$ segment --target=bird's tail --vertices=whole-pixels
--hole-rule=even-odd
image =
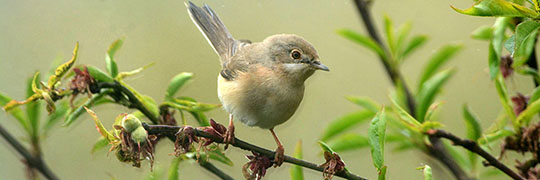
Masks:
[[[221,58],[222,62],[227,60],[234,52],[236,44],[235,40],[227,29],[223,23],[215,13],[206,3],[203,7],[199,7],[190,1],[186,5],[192,21],[196,24],[199,29],[204,35],[213,48],[218,54]]]

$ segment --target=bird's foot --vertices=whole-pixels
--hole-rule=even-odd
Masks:
[[[233,124],[229,124],[228,128],[227,129],[227,130],[223,136],[225,145],[224,149],[227,149],[229,144],[235,143],[234,142],[235,138],[234,131],[234,126]]]
[[[283,146],[278,146],[275,152],[274,159],[273,164],[274,162],[274,167],[278,167],[281,166],[284,161],[284,150]]]

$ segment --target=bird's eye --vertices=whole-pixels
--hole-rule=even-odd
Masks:
[[[291,55],[292,58],[295,59],[300,59],[301,58],[301,54],[300,51],[295,49],[296,50],[292,50]]]

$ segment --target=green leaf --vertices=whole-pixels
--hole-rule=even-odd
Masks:
[[[476,115],[472,113],[467,104],[463,105],[463,117],[465,121],[466,125],[467,133],[467,138],[476,141],[480,138],[482,131],[481,127],[479,123],[479,120]]]
[[[530,104],[535,101],[539,99],[540,99],[540,86],[538,87],[536,87],[533,91],[532,95],[530,97],[528,102],[526,103],[529,104]]]
[[[39,137],[39,121],[41,109],[41,101],[31,101],[27,103],[26,104],[26,112],[28,120],[29,121],[32,132],[31,136],[35,138]],[[35,94],[34,89],[38,89],[37,85],[38,85],[40,80],[40,76],[39,73],[35,73],[35,76],[27,80],[27,86],[26,97],[29,98]]]
[[[183,72],[173,77],[169,83],[166,94],[166,99],[173,99],[173,97],[180,88],[189,80],[193,77],[193,73]]]
[[[370,146],[369,145],[368,138],[364,136],[357,134],[352,133],[349,133],[342,135],[331,141],[327,143],[331,148],[337,152],[341,152],[359,149]]]
[[[509,99],[507,90],[506,85],[503,78],[501,74],[498,74],[495,80],[495,86],[500,100],[502,105],[506,112],[508,116],[514,125],[515,128],[519,128],[519,121],[516,121],[516,119],[512,106],[510,105],[510,101]]]
[[[504,46],[505,49],[512,54],[514,53],[515,45],[515,35],[513,35],[505,41]]]
[[[179,167],[180,162],[184,159],[181,157],[174,157],[172,161],[169,170],[168,180],[178,180],[179,178],[179,173],[178,175]]]
[[[372,119],[371,124],[368,130],[368,141],[370,145],[371,149],[371,154],[374,166],[379,170],[383,169],[384,161],[384,146],[386,126],[386,116],[383,108],[376,116]]]
[[[494,29],[492,28],[494,27],[486,26],[484,25],[479,27],[475,30],[473,31],[472,35],[471,35],[473,39],[484,40],[490,40],[492,38]]]
[[[424,180],[432,180],[432,170],[430,166],[426,165],[425,164],[423,170]]]
[[[397,112],[401,121],[402,122],[411,130],[416,131],[420,131],[422,125],[413,117],[405,110],[394,100],[392,98],[392,102],[393,106],[392,106]]]
[[[209,121],[205,114],[203,112],[193,111],[188,111],[197,121],[200,126],[210,126]],[[182,100],[188,100],[192,102],[197,102],[196,100],[190,97],[183,97],[185,96],[177,98],[177,99]],[[180,106],[172,106],[173,108],[177,108],[179,111],[184,110],[185,110],[184,107]],[[163,103],[166,104],[167,104],[167,102]]]
[[[332,154],[336,152],[325,143],[322,141],[318,141],[318,143],[323,151],[324,152],[328,152]]]
[[[68,113],[69,107],[68,103],[65,101],[63,101],[57,105],[57,108],[55,112],[49,116],[43,128],[43,133],[46,134],[47,134],[50,129],[61,119]]]
[[[210,151],[208,151],[209,155],[209,158],[217,161],[229,166],[233,166],[234,164],[222,151],[222,150],[217,147],[215,147],[214,150]]]
[[[151,64],[148,64],[142,67],[135,69],[131,71],[126,72],[122,72],[118,73],[116,77],[114,78],[117,79],[119,81],[127,77],[135,75],[140,73],[144,70],[152,66],[153,65],[155,64],[153,63],[149,63]]]
[[[339,119],[332,121],[327,127],[321,138],[322,141],[326,141],[339,134],[369,119],[375,115],[376,114],[372,112],[367,110],[363,110],[365,111],[360,111],[349,114],[339,118]]]
[[[123,44],[123,40],[122,39],[118,39],[110,45],[106,55],[106,60],[107,70],[112,77],[116,77],[118,73],[118,68],[116,63],[114,59],[114,56],[116,52],[121,46]]]
[[[462,149],[457,149],[457,147],[452,145],[449,143],[445,141],[443,143],[448,152],[455,161],[462,167],[466,169],[470,169],[471,167],[469,163],[465,157],[463,155],[462,151],[459,151]]]
[[[337,31],[338,34],[345,38],[350,40],[371,50],[376,53],[384,59],[386,60],[387,58],[385,53],[383,49],[372,39],[371,38],[355,32],[351,30],[347,29],[341,29]]]
[[[496,76],[499,71],[499,66],[501,54],[503,43],[505,36],[505,31],[509,23],[508,23],[510,19],[505,17],[501,18],[497,18],[497,19],[493,26],[494,30],[493,31],[493,37],[490,43],[489,47],[488,60],[490,75],[493,80]]]
[[[190,100],[188,99],[184,99],[176,98],[171,100],[173,101],[171,102],[168,101],[163,104],[165,104],[176,107],[176,108],[188,111],[199,112],[204,112],[212,110],[221,106],[220,104],[210,104],[202,103],[195,101]]]
[[[162,169],[160,168],[156,168],[148,174],[145,178],[145,180],[161,180],[164,173]]]
[[[301,166],[295,165],[291,165],[290,171],[291,179],[292,180],[302,180],[304,179],[303,170]],[[299,140],[296,145],[295,150],[293,157],[297,158],[298,159],[303,159],[302,146],[302,142],[303,141]]]
[[[419,88],[420,89],[427,80],[432,77],[439,68],[443,65],[458,52],[462,49],[463,45],[453,44],[451,45],[446,45],[439,49],[431,58],[425,66],[422,73],[418,84]]]
[[[446,81],[453,75],[454,71],[453,69],[448,69],[450,70],[445,70],[436,74],[430,78],[425,82],[423,84],[418,93],[417,98],[418,106],[417,104],[416,116],[419,121],[420,122],[424,122],[424,118],[429,107],[433,102],[437,94]]]
[[[112,90],[106,90],[108,91],[103,91],[97,94],[95,94],[88,100],[82,105],[74,109],[68,113],[68,115],[64,121],[63,127],[64,126],[68,126],[72,124],[85,110],[84,111],[84,107],[88,107],[89,108],[93,106],[94,102],[104,97],[104,95],[105,95],[112,92]]]
[[[98,82],[112,82],[114,81],[112,77],[110,77],[110,76],[99,69],[95,67],[91,66],[86,66],[87,69],[90,75]]]
[[[374,113],[377,113],[380,109],[381,105],[377,103],[368,97],[349,96],[345,97],[351,102],[356,104]]]
[[[91,153],[95,153],[97,151],[102,149],[108,145],[109,145],[109,141],[102,136],[96,141],[96,142],[93,146],[91,150]]]
[[[153,99],[140,93],[132,87],[122,81],[116,81],[133,93],[134,96],[142,103],[145,108],[149,110],[153,117],[159,117],[159,109],[157,106],[157,105]]]
[[[409,55],[417,49],[423,45],[424,45],[426,41],[427,43],[428,37],[424,35],[417,35],[416,37],[415,35],[405,47],[401,56],[403,58],[407,57]]]
[[[387,166],[383,166],[383,168],[379,170],[378,171],[378,180],[385,180],[386,178]]]
[[[385,14],[384,19],[384,24],[387,41],[388,44],[391,52],[392,52],[393,55],[396,55],[396,46],[394,38],[394,29],[392,20],[387,16]]]
[[[515,49],[513,54],[514,62],[511,66],[516,67],[523,65],[525,63],[526,63],[534,48],[537,35],[540,28],[540,23],[532,20],[528,20],[521,23],[516,27],[515,38]]]
[[[396,33],[397,40],[396,43],[396,52],[400,59],[403,54],[402,53],[402,52],[404,48],[404,44],[409,34],[412,27],[411,22],[407,22],[405,23],[399,27]]]
[[[19,123],[27,133],[31,133],[30,125],[27,119],[27,118],[23,112],[19,107],[14,107],[9,110],[6,111],[6,113],[8,113],[12,115]],[[11,100],[12,102],[12,98],[9,97],[2,93],[0,93],[0,106],[4,106],[10,102]]]
[[[481,0],[471,7],[471,8],[463,10],[458,9],[453,6],[451,6],[454,10],[458,12],[466,15],[477,16],[494,16],[501,17],[499,16],[508,17],[523,17],[536,18],[538,15],[538,13],[528,8],[518,4],[504,0]]]
[[[523,126],[528,126],[529,123],[533,116],[537,115],[540,111],[540,100],[536,99],[538,100],[535,101],[530,104],[528,104],[525,110],[521,112],[517,118],[517,121],[520,127]]]

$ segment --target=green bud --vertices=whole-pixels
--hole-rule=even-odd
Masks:
[[[135,130],[140,127],[142,127],[142,124],[140,120],[136,117],[133,115],[129,114],[125,116],[122,121],[122,127],[129,133],[133,132]]]
[[[146,130],[141,126],[140,127],[136,129],[131,133],[131,137],[134,142],[141,144],[145,142],[146,142],[148,135]]]

